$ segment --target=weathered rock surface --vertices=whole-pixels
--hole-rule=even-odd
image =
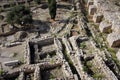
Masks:
[[[116,47],[120,46],[120,34],[116,33],[110,33],[107,38],[107,40],[110,46],[112,47]]]
[[[96,6],[94,5],[90,5],[89,8],[89,13],[90,15],[94,15],[94,14],[97,10]]]
[[[116,55],[117,58],[120,62],[120,48]]]
[[[95,13],[93,17],[93,21],[96,23],[100,23],[102,21],[103,17],[102,13]]]
[[[101,22],[99,26],[100,31],[104,33],[106,33],[110,31],[112,26],[109,22],[104,20],[104,21]]]

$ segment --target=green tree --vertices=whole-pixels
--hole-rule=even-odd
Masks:
[[[9,11],[6,17],[6,20],[8,24],[15,25],[13,24],[25,25],[33,23],[31,22],[33,21],[31,12],[29,8],[22,5],[17,5],[19,6],[14,6],[16,7],[12,8],[10,12]]]
[[[51,19],[53,19],[54,21],[56,14],[57,7],[56,4],[56,0],[48,0],[49,13],[51,17]]]

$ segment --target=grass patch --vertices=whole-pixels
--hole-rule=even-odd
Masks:
[[[98,79],[103,79],[105,76],[103,74],[97,73],[93,75],[93,78]]]
[[[86,48],[86,44],[87,43],[83,42],[81,43],[80,44],[80,48],[82,49]]]
[[[4,70],[0,69],[0,74],[1,76],[4,72]]]

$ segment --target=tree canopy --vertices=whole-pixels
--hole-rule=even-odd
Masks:
[[[56,13],[56,8],[57,10],[56,4],[56,0],[48,0],[49,13],[51,17],[51,19],[55,19]]]
[[[13,8],[12,9],[10,12],[8,12],[6,19],[6,21],[9,22],[7,23],[12,25],[17,24],[22,25],[31,24],[32,22],[33,21],[31,12],[29,8],[24,6],[25,5],[20,5],[16,6]]]

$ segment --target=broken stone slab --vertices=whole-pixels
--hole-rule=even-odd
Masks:
[[[101,13],[96,13],[95,15],[94,13],[93,20],[95,23],[100,23],[101,22],[103,18],[103,14]]]
[[[94,15],[95,12],[96,14],[97,9],[95,5],[90,5],[89,8],[89,15]]]
[[[13,43],[8,42],[6,44],[5,42],[5,47],[11,47],[19,45],[23,44],[20,42],[11,42]]]
[[[110,46],[113,47],[119,47],[120,45],[120,34],[113,32],[114,33],[110,33],[107,37],[107,40]]]
[[[120,62],[120,49],[119,49],[116,55],[117,58]]]
[[[99,26],[100,31],[104,33],[110,32],[112,25],[112,24],[108,22],[110,21],[105,20],[101,22]]]
[[[18,60],[15,60],[11,61],[4,62],[2,63],[6,66],[14,66],[12,67],[17,66],[20,64],[20,61]]]
[[[88,8],[89,6],[94,4],[94,1],[92,0],[88,0],[87,5]]]

